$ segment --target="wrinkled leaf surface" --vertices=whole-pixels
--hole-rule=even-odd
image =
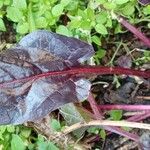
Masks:
[[[78,66],[93,55],[93,48],[88,44],[77,39],[64,36],[43,30],[39,30],[32,33],[26,36],[13,48],[9,49],[3,53],[0,54],[0,124],[19,124],[23,123],[27,121],[33,121],[43,117],[52,111],[67,103],[83,100],[83,99],[87,98],[88,92],[90,88],[90,83],[86,79],[68,75],[59,75],[51,77],[47,77],[38,79],[26,80],[28,81],[23,80],[19,82],[13,82],[14,80],[28,77],[46,72],[53,71],[57,71],[71,68],[73,66]],[[6,82],[10,82],[9,84],[5,84]]]
[[[141,4],[146,5],[150,4],[150,0],[139,0],[139,1]]]

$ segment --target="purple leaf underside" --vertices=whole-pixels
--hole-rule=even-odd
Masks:
[[[150,4],[150,0],[138,0],[140,4],[141,3],[143,5],[149,5]]]
[[[79,66],[83,62],[90,58],[94,53],[92,46],[75,38],[71,38],[43,30],[39,30],[27,35],[13,48],[9,49],[3,53],[0,54],[0,84],[22,78],[24,78],[45,72],[54,71],[58,71],[71,68],[73,66]],[[43,117],[52,111],[67,103],[79,101],[87,98],[90,88],[90,82],[86,79],[68,75],[64,75],[62,76],[58,75],[51,77],[47,77],[40,79],[26,81],[26,82],[12,83],[0,88],[0,124],[21,124],[27,121],[33,121],[39,119]]]

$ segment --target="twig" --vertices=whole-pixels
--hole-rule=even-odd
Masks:
[[[96,126],[114,126],[125,127],[136,128],[141,129],[145,129],[150,130],[150,124],[140,123],[125,121],[118,121],[102,120],[95,120],[91,121],[86,123],[87,122],[83,122],[77,123],[69,127],[68,127],[61,133],[66,134],[67,134],[75,130],[83,127]]]

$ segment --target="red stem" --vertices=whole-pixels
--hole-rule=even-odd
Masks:
[[[25,82],[30,80],[34,80],[47,77],[61,75],[74,75],[79,76],[96,74],[97,75],[112,74],[116,74],[121,75],[119,74],[131,75],[140,76],[146,78],[150,78],[150,71],[143,71],[131,69],[118,67],[110,67],[94,66],[85,66],[81,67],[74,67],[68,70],[57,71],[53,71],[40,74],[32,76],[19,79],[11,80],[13,81],[7,81],[3,83],[0,83],[0,87],[3,87],[9,84],[16,83]]]
[[[114,132],[115,133],[126,137],[137,142],[139,141],[139,136],[135,134],[131,133],[128,132],[118,127],[104,126],[103,127],[104,129],[110,131],[110,132]],[[92,94],[93,93],[90,93],[88,99],[89,102],[93,112],[94,112],[95,118],[98,119],[102,119],[103,117],[102,113],[100,112],[98,108],[94,98]]]
[[[97,107],[100,109],[110,110],[114,109],[119,110],[129,110],[133,111],[144,110],[150,110],[150,105],[98,105]]]
[[[131,32],[142,41],[144,41],[142,42],[150,48],[150,39],[147,37],[142,33],[135,27],[128,22],[122,17],[120,17],[119,16],[118,21]]]

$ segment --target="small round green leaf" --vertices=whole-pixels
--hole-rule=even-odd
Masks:
[[[99,13],[96,17],[96,22],[102,24],[104,24],[107,20],[107,18],[108,16],[106,11],[103,11]]]
[[[40,17],[36,19],[35,22],[37,28],[46,28],[48,24],[48,23],[45,17]]]
[[[124,9],[121,10],[124,15],[128,16],[133,14],[135,10],[135,6],[134,5],[129,3],[130,4],[126,4],[126,6],[122,8]]]
[[[95,26],[95,30],[99,33],[103,35],[109,34],[108,33],[106,27],[102,24],[98,24]]]
[[[17,26],[17,29],[16,29],[18,33],[23,34],[25,34],[29,32],[29,24],[27,23],[22,23],[24,24],[19,23]]]
[[[29,137],[31,133],[31,129],[29,128],[25,128],[21,129],[21,134],[20,132],[21,136],[22,136],[26,138],[28,138]]]
[[[26,0],[13,0],[13,5],[12,3],[13,6],[18,8],[21,9],[26,9],[27,7],[27,5]]]
[[[101,129],[100,134],[100,135],[103,140],[105,140],[106,136],[106,133],[104,129]]]
[[[63,11],[64,7],[62,4],[58,4],[56,5],[52,8],[52,12],[53,16],[57,16],[56,17],[61,15]]]
[[[143,8],[143,13],[146,15],[150,15],[150,5],[148,5]]]
[[[11,133],[15,132],[15,127],[13,125],[9,125],[7,126],[7,130],[10,134]]]
[[[99,45],[100,47],[101,43],[100,37],[99,37],[95,35],[91,37],[92,41],[93,42],[98,45]]]
[[[111,110],[110,113],[111,118],[114,120],[119,120],[123,117],[122,116],[123,111],[121,110]]]
[[[56,33],[68,36],[71,36],[71,33],[66,26],[61,25],[56,29]]]
[[[18,8],[14,7],[8,7],[6,11],[7,11],[7,17],[14,22],[18,22],[22,19],[23,15],[23,14]]]

